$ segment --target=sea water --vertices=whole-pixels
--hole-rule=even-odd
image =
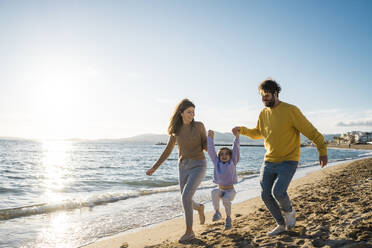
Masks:
[[[171,155],[150,178],[144,172],[152,166],[164,149],[163,145],[134,144],[117,142],[45,141],[15,140],[0,140],[0,247],[78,247],[103,237],[165,221],[182,215],[178,179],[177,149],[175,148]],[[259,196],[258,174],[265,152],[264,147],[242,146],[240,160],[237,167],[239,181],[236,187],[237,193],[236,202]],[[207,155],[207,175],[193,198],[207,205],[207,209],[211,209],[210,191],[217,186],[212,183],[213,167]],[[306,171],[319,169],[317,148],[305,147],[301,149],[301,161],[295,177],[303,176]],[[364,150],[328,149],[329,162],[342,161],[371,156],[371,152]]]

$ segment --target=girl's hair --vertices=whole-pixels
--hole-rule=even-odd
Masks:
[[[171,118],[170,121],[168,129],[168,133],[169,135],[173,135],[173,134],[177,135],[180,130],[180,129],[183,124],[183,120],[181,114],[182,113],[188,108],[190,107],[194,107],[195,109],[195,105],[189,100],[185,98],[177,105]],[[191,125],[192,127],[194,124],[194,120],[192,120]]]
[[[220,160],[220,154],[222,150],[226,150],[230,156],[231,158],[232,156],[232,150],[230,148],[226,147],[223,147],[219,149],[217,155]]]

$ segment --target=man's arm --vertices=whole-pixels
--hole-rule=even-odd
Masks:
[[[252,139],[257,140],[255,139],[260,139],[264,138],[261,133],[259,128],[259,124],[260,120],[258,120],[257,123],[256,128],[250,129],[246,127],[242,126],[238,126],[232,129],[233,134],[236,131],[243,135],[250,137]]]
[[[307,119],[301,112],[297,107],[296,107],[294,111],[293,112],[292,118],[295,128],[301,132],[303,134],[309,139],[314,142],[317,147],[317,148],[319,155],[319,162],[321,167],[323,167],[328,163],[327,150],[327,146],[324,140],[324,138],[322,134],[318,132],[318,131]]]

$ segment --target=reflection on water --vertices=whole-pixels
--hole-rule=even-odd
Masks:
[[[72,144],[70,141],[60,140],[55,140],[49,141],[42,141],[42,151],[43,155],[42,160],[43,174],[42,176],[43,180],[42,184],[45,190],[43,196],[46,202],[50,204],[56,204],[64,200],[62,194],[64,190],[73,180],[70,175],[71,171],[71,163],[69,163],[72,150]],[[58,211],[48,216],[46,222],[47,222],[45,226],[39,230],[39,233],[37,238],[39,247],[44,247],[49,244],[53,247],[73,247],[73,245],[69,243],[69,236],[71,235],[72,223],[67,213]]]
[[[73,226],[68,216],[65,212],[56,212],[51,215],[49,221],[50,222],[41,229],[37,239],[38,243],[37,247],[48,247],[46,246],[55,247],[75,247],[71,242],[70,235],[71,230]]]
[[[67,185],[71,183],[72,177],[69,177],[69,166],[67,162],[71,153],[72,145],[70,141],[60,140],[52,141],[43,141],[42,144],[43,157],[42,161],[42,165],[44,169],[42,177],[43,177],[43,185],[45,189],[44,195],[46,202],[51,203],[56,203],[64,200],[58,192],[62,192]]]

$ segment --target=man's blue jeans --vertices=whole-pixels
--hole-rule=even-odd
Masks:
[[[282,214],[281,209],[286,212],[291,212],[292,210],[291,202],[287,193],[287,189],[296,171],[298,165],[298,161],[286,161],[275,163],[264,161],[260,173],[261,197],[271,214],[275,219],[278,225],[284,225],[284,219]]]

